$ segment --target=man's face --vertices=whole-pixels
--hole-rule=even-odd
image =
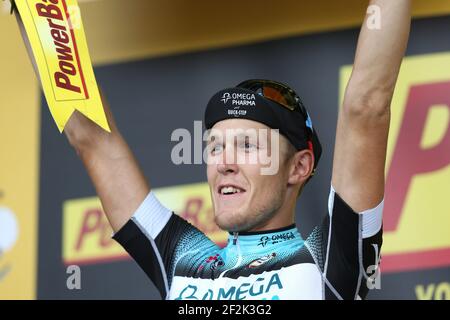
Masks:
[[[213,203],[216,224],[221,228],[230,231],[249,231],[256,227],[261,226],[272,218],[283,204],[286,193],[289,169],[286,153],[288,144],[287,140],[276,132],[263,124],[251,120],[241,119],[228,119],[216,123],[212,129],[209,137],[207,150],[208,154],[207,176]],[[271,174],[263,174],[271,166]]]

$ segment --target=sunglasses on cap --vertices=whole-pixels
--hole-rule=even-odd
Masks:
[[[308,142],[308,149],[315,153],[317,147],[319,153],[318,157],[320,157],[321,149],[320,144],[314,132],[311,119],[307,111],[300,98],[293,89],[284,84],[272,80],[252,79],[240,83],[236,87],[253,91],[263,97],[273,101],[279,105],[293,112],[299,112],[302,116],[305,122],[306,134]],[[315,174],[316,169],[314,168],[312,175]]]
[[[313,130],[312,122],[307,111],[300,98],[291,88],[281,83],[275,81],[269,80],[251,79],[240,83],[237,87],[245,89],[250,90],[262,96],[275,102],[291,111],[299,111],[302,115],[305,121],[306,127],[308,129],[307,136],[310,141]]]

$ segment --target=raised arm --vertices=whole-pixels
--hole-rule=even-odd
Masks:
[[[102,95],[103,104],[111,130],[110,134],[78,112],[74,112],[66,125],[64,131],[70,143],[74,148],[82,161],[94,185],[108,219],[114,231],[118,231],[131,217],[149,192],[150,188],[132,152],[120,133],[116,125],[106,100]]]
[[[81,159],[94,185],[108,219],[114,231],[118,231],[130,218],[145,198],[149,192],[150,188],[138,164],[129,147],[121,135],[115,123],[106,99],[102,96],[103,104],[110,128],[112,133],[107,132],[77,111],[73,113],[66,125],[64,131],[70,143],[74,148]],[[37,70],[29,42],[25,33],[21,18],[17,16],[20,29],[32,63],[36,72]]]
[[[359,212],[372,208],[380,203],[384,195],[384,177],[387,143],[390,119],[390,106],[401,63],[407,44],[410,26],[411,0],[372,0],[360,33],[352,75],[347,86],[342,107],[339,113],[334,154],[332,178],[332,184],[337,193],[349,204],[354,211]]]

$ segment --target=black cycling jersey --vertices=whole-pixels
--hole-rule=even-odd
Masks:
[[[114,237],[131,255],[155,284],[164,299],[355,299],[364,298],[373,285],[378,269],[382,235],[381,221],[383,202],[373,209],[360,213],[356,213],[331,189],[329,199],[329,211],[320,226],[316,227],[304,241],[294,225],[280,229],[254,233],[245,232],[230,234],[226,247],[220,248],[204,234],[181,218],[162,206],[151,192],[144,201],[130,220]]]

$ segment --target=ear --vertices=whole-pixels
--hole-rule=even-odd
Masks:
[[[312,150],[307,149],[296,152],[292,158],[292,160],[289,175],[288,184],[295,185],[299,184],[303,184],[310,176],[313,170],[314,162],[314,156]]]

